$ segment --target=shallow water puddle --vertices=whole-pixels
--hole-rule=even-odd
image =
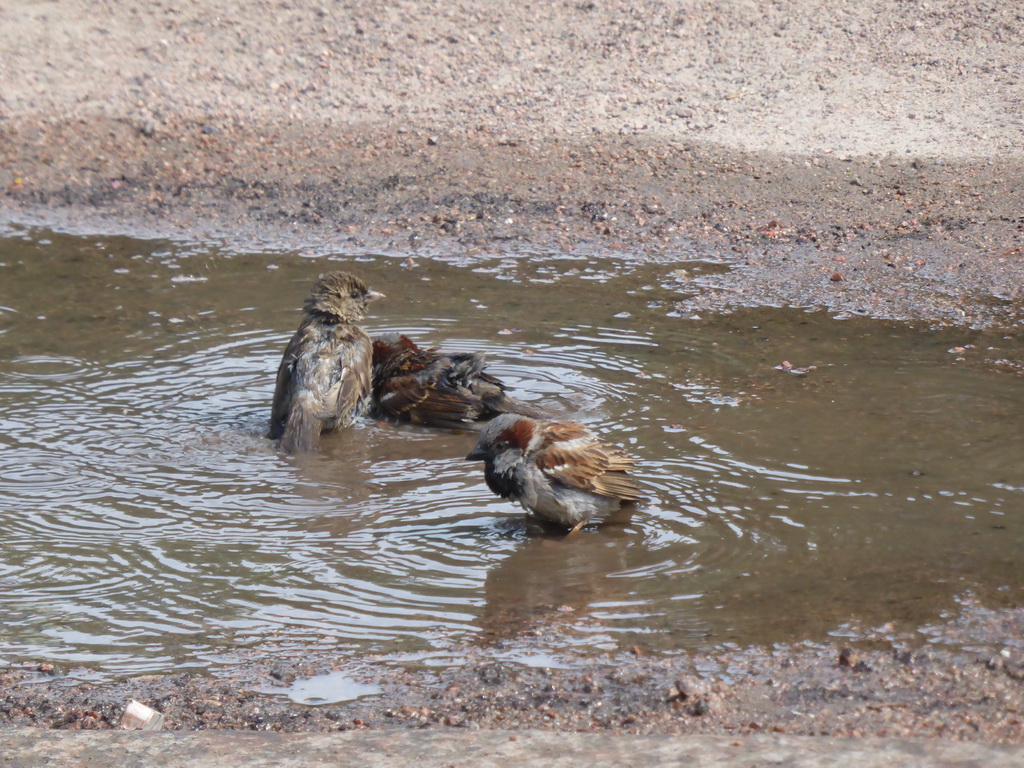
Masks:
[[[380,694],[383,690],[380,686],[358,682],[336,671],[305,678],[301,678],[289,683],[259,687],[253,690],[265,694],[286,696],[296,703],[314,706],[337,703]]]
[[[506,659],[570,658],[617,647],[669,652],[915,631],[970,597],[994,606],[1021,603],[1019,554],[1024,544],[1024,383],[1012,369],[1024,356],[1021,338],[957,330],[930,332],[790,310],[762,310],[696,320],[670,318],[677,266],[633,266],[608,260],[526,258],[448,263],[373,256],[333,260],[282,254],[231,255],[196,246],[15,231],[0,240],[0,611],[0,659],[44,659],[116,675],[219,667],[227,654],[389,654],[426,663],[456,663],[468,643]],[[351,268],[387,294],[366,324],[371,331],[398,330],[452,350],[490,350],[496,372],[524,399],[534,399],[590,424],[637,455],[650,502],[568,541],[526,521],[520,509],[489,494],[478,464],[464,462],[473,435],[367,422],[325,439],[322,452],[299,457],[280,456],[264,437],[277,364],[312,279],[322,270]]]

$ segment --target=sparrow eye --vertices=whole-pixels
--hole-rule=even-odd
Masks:
[[[351,300],[352,299],[357,299],[360,297],[360,293],[357,291],[353,291],[350,295]]]

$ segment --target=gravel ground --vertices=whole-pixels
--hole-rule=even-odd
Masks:
[[[257,664],[218,679],[189,674],[148,676],[100,686],[68,685],[51,665],[0,672],[0,724],[79,730],[118,728],[128,700],[142,701],[165,716],[164,728],[190,730],[224,729],[295,732],[440,728],[552,730],[607,733],[747,736],[760,733],[851,738],[930,738],[1010,744],[1024,744],[1024,662],[1019,651],[970,657],[929,649],[886,651],[788,649],[754,650],[711,658],[610,658],[578,669],[536,669],[470,659],[465,666],[440,670],[365,669],[355,677],[380,687],[383,693],[353,702],[307,706],[261,692],[270,682],[287,690],[289,681],[330,671],[332,662]],[[1021,627],[1019,611],[998,616],[1002,630]]]
[[[674,261],[708,257],[733,267],[699,290],[680,286],[681,311],[790,303],[933,324],[1020,327],[1024,287],[1024,14],[1015,3],[873,0],[730,2],[427,2],[113,2],[6,0],[0,14],[0,218],[79,230],[214,238],[240,249],[268,244],[356,252],[372,249],[420,254],[572,251]],[[373,672],[386,693],[365,703],[308,708],[255,694],[244,681],[172,676],[99,687],[63,685],[60,670],[20,668],[4,672],[0,721],[64,728],[103,728],[117,723],[127,697],[141,698],[166,713],[169,727],[316,730],[410,726],[522,727],[656,732],[918,735],[1019,743],[1024,735],[1020,647],[1024,617],[1012,610],[985,616],[978,658],[941,651],[870,651],[840,660],[840,649],[749,651],[695,678],[663,660],[612,659],[587,671],[510,670],[485,663],[447,672]],[[312,661],[308,668],[250,670],[246,675],[287,678],[323,670]]]

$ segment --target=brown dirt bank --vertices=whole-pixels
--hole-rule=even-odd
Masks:
[[[54,224],[225,239],[238,247],[247,242],[323,248],[344,252],[375,250],[418,254],[571,251],[590,253],[627,253],[673,261],[707,257],[735,267],[698,292],[681,285],[682,310],[759,305],[819,306],[871,316],[941,323],[1011,326],[1019,322],[1024,292],[1024,167],[990,161],[800,157],[742,152],[697,142],[658,141],[643,137],[593,136],[584,142],[560,137],[515,141],[482,132],[466,135],[371,129],[338,131],[324,125],[205,133],[200,123],[164,128],[152,136],[125,122],[99,120],[44,128],[14,125],[0,159],[5,168],[27,168],[8,182],[2,203],[9,216],[44,212]]]

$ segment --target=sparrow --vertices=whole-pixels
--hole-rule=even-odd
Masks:
[[[502,413],[516,413],[537,417],[544,416],[541,410],[508,396],[505,392],[506,387],[500,380],[484,371],[486,361],[483,353],[442,353],[436,347],[421,348],[404,335],[389,334],[373,339],[373,408],[379,415],[413,423],[450,428],[471,428],[475,422],[488,420]]]
[[[366,410],[371,391],[372,345],[370,337],[356,324],[365,317],[369,303],[384,297],[354,275],[339,271],[320,275],[303,307],[303,320],[287,346],[278,370],[271,417],[270,438],[279,439],[281,448],[289,452],[309,451],[318,447],[321,432],[349,425]]]
[[[574,533],[590,520],[603,518],[625,503],[640,500],[640,490],[634,478],[628,474],[636,462],[623,449],[600,439],[581,424],[570,421],[539,420],[514,414],[496,416],[482,431],[478,443],[465,459],[485,462],[485,479],[489,488],[499,496],[517,501],[527,510],[537,516],[567,528]]]

